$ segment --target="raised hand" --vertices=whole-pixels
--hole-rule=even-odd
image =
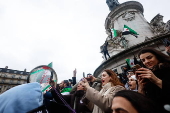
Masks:
[[[81,81],[81,83],[85,88],[86,90],[89,86],[90,88],[90,86],[88,82],[84,77]]]
[[[77,69],[76,71],[76,67],[75,70],[73,72],[73,77],[76,77]]]
[[[93,82],[97,79],[92,75],[88,75],[90,76],[86,77],[86,80],[90,82]]]
[[[48,83],[53,87],[56,88],[56,82],[55,84],[54,80],[52,80]]]

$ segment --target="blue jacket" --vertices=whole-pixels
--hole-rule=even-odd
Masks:
[[[17,86],[10,89],[0,95],[0,113],[25,113],[42,105],[43,103],[43,95],[41,91],[41,87],[39,83],[35,82],[36,83],[30,83]]]

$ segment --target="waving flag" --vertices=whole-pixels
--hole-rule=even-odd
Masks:
[[[111,30],[113,38],[118,36],[117,32],[118,31],[112,28]]]
[[[52,62],[48,64],[48,67],[51,67],[52,69]]]
[[[134,64],[134,59],[126,59],[127,64],[131,67],[132,67],[136,64]]]
[[[138,33],[126,25],[124,25],[124,29],[122,33],[122,35],[126,35],[130,34],[136,37],[137,39],[137,35],[140,35]]]

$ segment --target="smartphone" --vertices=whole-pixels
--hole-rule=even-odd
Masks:
[[[83,71],[83,78],[85,78],[85,73]]]
[[[140,76],[139,72],[137,75],[135,72],[140,68],[142,67],[138,64],[136,64],[136,65],[132,67],[132,69],[135,74],[136,74],[136,77],[137,79],[139,74]]]
[[[136,64],[136,65],[132,67],[133,72],[134,72],[140,68],[142,67],[138,64]]]

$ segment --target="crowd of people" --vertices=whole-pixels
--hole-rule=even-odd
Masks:
[[[149,47],[143,49],[139,51],[138,56],[140,62],[138,68],[134,67],[130,69],[125,71],[121,74],[117,74],[117,73],[110,69],[106,69],[102,71],[101,77],[95,77],[89,73],[86,77],[82,78],[79,82],[76,82],[76,68],[73,72],[73,78],[68,80],[64,80],[60,83],[56,85],[54,81],[50,81],[50,85],[53,86],[51,90],[42,95],[41,95],[39,90],[35,90],[38,100],[39,105],[34,103],[35,107],[31,107],[27,109],[22,108],[27,112],[34,113],[36,109],[40,107],[45,106],[46,111],[50,113],[170,113],[170,74],[169,76],[170,70],[170,57],[158,50]],[[0,95],[0,103],[3,102],[3,103],[10,100],[5,98],[9,98],[5,95],[9,95],[9,91],[8,91]],[[8,113],[8,108],[11,104],[4,104],[0,106],[0,113]],[[10,108],[10,112],[11,113],[15,113],[11,109],[18,109],[16,108]],[[23,112],[19,112],[20,110],[16,113],[25,113]],[[32,100],[28,101],[34,101],[32,96]],[[28,85],[32,85],[30,82]],[[17,100],[14,102],[19,102]],[[16,104],[21,105],[20,103]],[[22,86],[16,86],[21,87]]]

